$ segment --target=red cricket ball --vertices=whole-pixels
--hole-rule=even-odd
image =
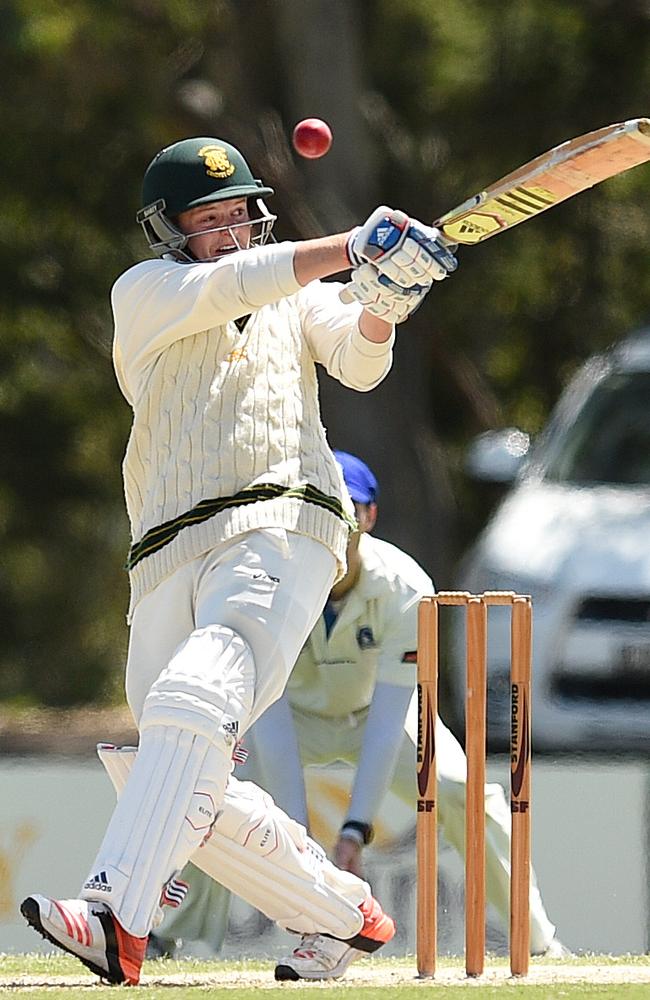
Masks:
[[[316,118],[308,118],[301,121],[295,126],[292,137],[294,147],[299,154],[306,158],[315,159],[323,156],[329,151],[333,139],[331,129],[323,120]]]

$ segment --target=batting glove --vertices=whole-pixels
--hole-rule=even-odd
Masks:
[[[347,283],[341,293],[341,298],[345,301],[355,300],[362,304],[366,311],[390,324],[398,324],[403,322],[418,308],[431,286],[430,284],[404,287],[394,282],[386,275],[379,273],[373,265],[365,263],[351,272],[351,281]]]
[[[367,261],[371,263],[381,272],[403,287],[443,280],[457,268],[457,260],[441,236],[440,231],[409,218],[405,213],[382,206],[373,212],[364,225],[354,230],[349,237],[347,245],[348,256],[353,267]]]

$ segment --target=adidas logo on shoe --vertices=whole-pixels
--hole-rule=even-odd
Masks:
[[[112,887],[109,882],[105,871],[101,871],[100,873],[91,877],[83,886],[86,889],[108,893],[112,893]]]

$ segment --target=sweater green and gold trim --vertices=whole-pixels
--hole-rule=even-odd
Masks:
[[[320,507],[339,518],[347,525],[350,532],[356,529],[356,522],[344,509],[338,498],[326,495],[315,487],[309,484],[298,487],[292,487],[268,483],[244,488],[235,495],[227,497],[205,499],[191,509],[163,524],[151,529],[136,543],[131,546],[125,568],[130,571],[143,559],[161,549],[170,542],[185,528],[195,524],[199,524],[230,508],[282,498],[287,499],[297,499]]]

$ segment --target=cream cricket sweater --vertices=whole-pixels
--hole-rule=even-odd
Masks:
[[[383,345],[367,341],[358,330],[360,307],[339,302],[339,282],[298,284],[293,273],[293,243],[282,243],[233,254],[216,262],[187,264],[152,259],[134,266],[119,278],[111,291],[115,327],[114,363],[119,386],[133,410],[133,423],[123,465],[124,485],[132,538],[128,562],[132,610],[140,598],[181,565],[227,539],[255,528],[278,527],[308,535],[330,548],[343,572],[347,539],[354,512],[321,423],[315,363],[322,363],[329,373],[348,387],[367,392],[382,380],[391,366],[393,338]],[[250,315],[242,331],[233,320]]]

